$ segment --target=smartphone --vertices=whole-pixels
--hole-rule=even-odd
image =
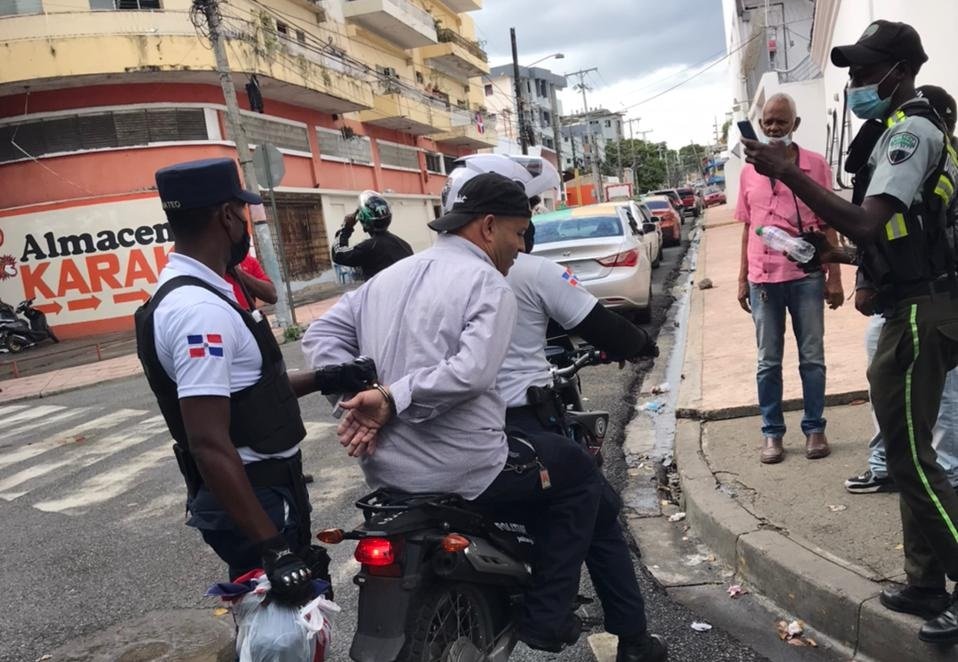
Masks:
[[[746,120],[736,122],[741,136],[750,140],[758,140],[757,135],[750,121]]]

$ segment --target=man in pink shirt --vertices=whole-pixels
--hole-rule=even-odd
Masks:
[[[799,369],[803,390],[804,414],[801,426],[806,438],[805,456],[810,460],[829,456],[824,417],[826,368],[824,360],[824,302],[834,309],[842,305],[844,298],[839,267],[831,264],[822,272],[807,274],[780,252],[768,248],[754,230],[761,226],[779,227],[794,236],[815,230],[822,231],[836,244],[835,233],[784,185],[758,174],[751,165],[745,165],[741,173],[736,218],[744,223],[738,297],[741,307],[752,314],[755,323],[758,348],[757,386],[764,441],[760,461],[771,465],[784,459],[782,440],[786,431],[782,407],[783,380],[782,375],[786,310],[790,315],[799,351]],[[822,156],[799,147],[790,138],[800,122],[793,99],[783,93],[771,97],[764,106],[761,128],[769,141],[785,142],[792,157],[806,174],[825,188],[831,188],[832,178],[830,168]]]

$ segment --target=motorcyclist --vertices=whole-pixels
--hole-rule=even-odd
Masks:
[[[336,233],[336,244],[333,248],[332,259],[335,264],[360,269],[364,280],[368,280],[384,269],[401,259],[412,255],[413,251],[408,243],[388,230],[392,220],[392,213],[388,203],[382,195],[374,191],[367,190],[360,193],[358,209],[344,218],[343,226]],[[349,240],[358,221],[369,238],[352,247],[349,246]]]
[[[659,355],[656,346],[645,331],[605,308],[597,299],[568,276],[567,269],[548,259],[530,254],[534,241],[534,224],[530,223],[525,236],[525,253],[520,253],[506,278],[516,298],[517,318],[510,345],[497,377],[496,388],[507,404],[506,422],[508,426],[530,433],[545,431],[562,433],[565,427],[561,419],[563,412],[553,397],[550,412],[529,402],[527,394],[530,389],[552,386],[550,367],[545,354],[547,328],[550,317],[571,334],[580,336],[615,359],[628,360]],[[645,662],[666,660],[666,646],[660,637],[648,634],[643,600],[635,575],[631,557],[617,518],[621,505],[619,496],[603,477],[603,488],[595,530],[586,558],[586,563],[604,611],[606,630],[620,637],[616,662]],[[465,183],[483,172],[498,172],[522,185],[533,209],[539,204],[541,194],[559,187],[559,176],[552,164],[540,157],[483,154],[463,158],[451,173],[442,197],[443,213],[449,211]]]

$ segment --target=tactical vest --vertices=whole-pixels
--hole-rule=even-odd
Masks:
[[[306,435],[297,399],[288,377],[280,348],[266,320],[257,322],[250,313],[239,307],[235,302],[201,279],[190,276],[178,276],[164,283],[149,300],[135,312],[137,353],[145,374],[174,440],[188,452],[189,444],[180,409],[176,383],[169,377],[159,360],[155,347],[154,311],[168,294],[179,287],[196,286],[211,292],[228,303],[241,318],[254,337],[262,359],[261,378],[254,384],[230,395],[230,437],[235,447],[248,447],[257,453],[274,454],[293,449]],[[204,360],[223,360],[209,357]],[[180,351],[187,351],[185,344]]]
[[[950,221],[949,212],[955,199],[956,181],[958,177],[958,157],[941,120],[927,102],[914,100],[906,103],[884,122],[886,130],[910,116],[925,117],[943,132],[945,145],[935,170],[923,183],[921,203],[913,202],[905,213],[895,213],[882,229],[880,238],[862,247],[860,258],[861,266],[869,280],[875,285],[882,307],[888,306],[901,299],[922,291],[923,287],[945,276],[954,275],[955,261],[948,239]],[[853,196],[856,201],[863,200],[871,178],[866,162],[855,175]]]

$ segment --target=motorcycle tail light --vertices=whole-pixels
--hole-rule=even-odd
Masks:
[[[445,552],[452,553],[463,551],[472,543],[468,538],[456,533],[452,533],[445,536],[440,543],[442,548]]]
[[[327,529],[319,532],[317,535],[317,539],[326,544],[338,544],[344,540],[344,533],[342,529]]]
[[[636,250],[632,249],[606,258],[598,259],[597,262],[603,266],[608,267],[633,267],[637,265],[639,257]]]
[[[361,564],[367,566],[379,567],[391,565],[395,563],[395,551],[392,543],[389,539],[383,538],[365,538],[359,541],[354,555],[356,560]]]

